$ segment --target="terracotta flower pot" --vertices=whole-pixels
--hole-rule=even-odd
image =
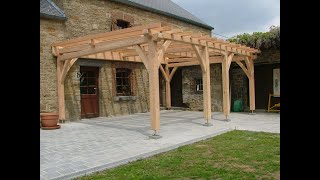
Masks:
[[[56,129],[61,127],[58,125],[57,125],[59,118],[59,117],[58,113],[40,113],[42,129]]]

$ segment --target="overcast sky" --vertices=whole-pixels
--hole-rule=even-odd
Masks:
[[[220,34],[229,37],[239,34],[245,33],[260,32],[264,32],[268,31],[271,25],[280,25],[280,0],[171,0],[176,3],[203,21],[210,25],[214,27],[213,33]]]

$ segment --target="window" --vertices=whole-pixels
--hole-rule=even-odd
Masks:
[[[81,68],[80,71],[81,76],[80,81],[80,93],[83,94],[97,94],[98,82],[98,73],[96,69],[94,68]]]
[[[112,30],[117,30],[124,29],[130,27],[130,23],[126,21],[122,20],[117,19],[119,20],[114,20],[112,26]]]
[[[122,29],[130,27],[129,26],[129,22],[122,20],[117,20],[117,25],[118,29]]]
[[[132,95],[131,82],[131,69],[123,68],[117,68],[116,71],[116,95],[119,96],[130,96]]]
[[[196,92],[202,92],[203,90],[203,83],[201,78],[197,78],[196,80],[195,78],[196,86]]]

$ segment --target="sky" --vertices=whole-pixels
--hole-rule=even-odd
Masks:
[[[215,37],[226,39],[225,37],[219,36],[215,34],[219,34],[230,38],[231,37],[239,34],[248,33],[252,34],[254,32],[264,32],[269,31],[270,26],[274,25],[276,26],[280,25],[280,0],[171,0],[214,28],[213,32]]]

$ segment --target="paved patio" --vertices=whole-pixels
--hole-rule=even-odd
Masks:
[[[183,145],[191,143],[218,135],[234,129],[255,131],[259,131],[280,133],[280,114],[276,113],[271,113],[259,112],[255,115],[250,115],[247,113],[231,113],[230,117],[231,121],[227,122],[223,121],[224,117],[222,113],[213,113],[212,127],[201,126],[204,122],[203,117],[203,112],[187,111],[167,111],[165,110],[161,112],[161,124],[160,131],[161,139],[149,139],[148,135],[152,134],[150,127],[150,122],[149,113],[141,113],[132,115],[106,118],[102,118],[84,119],[80,121],[72,122],[61,124],[61,129],[53,130],[44,130],[40,129],[40,179],[69,179],[94,172],[117,166],[138,159],[150,156],[176,148]]]

